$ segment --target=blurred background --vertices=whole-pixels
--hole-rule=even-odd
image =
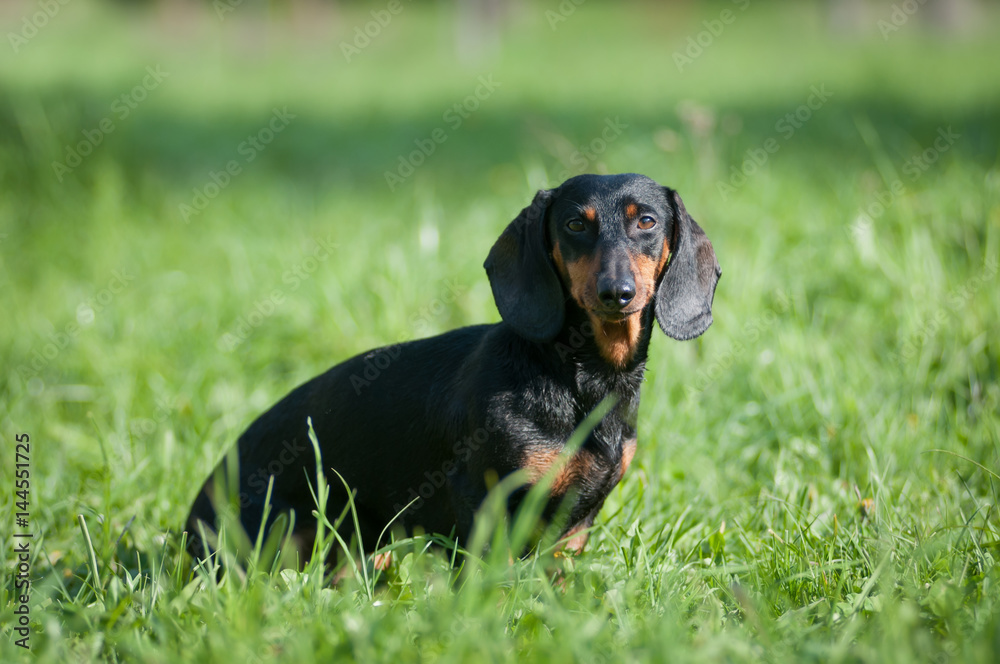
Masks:
[[[986,0],[629,2],[590,0],[161,1],[5,0],[0,6],[0,430],[6,441],[25,430],[37,441],[33,488],[48,548],[35,570],[80,570],[85,561],[73,515],[91,519],[100,551],[113,558],[117,543],[155,550],[158,534],[178,528],[201,481],[246,424],[295,385],[350,355],[381,345],[498,319],[481,265],[493,241],[536,191],[582,172],[641,172],[676,189],[713,242],[723,269],[712,328],[697,343],[655,338],[640,418],[641,446],[634,469],[605,510],[632,509],[644,529],[662,530],[692,508],[694,525],[672,541],[680,554],[700,558],[708,537],[729,523],[728,555],[751,566],[781,527],[786,502],[818,534],[877,509],[902,542],[951,531],[967,515],[996,536],[995,487],[986,468],[997,468],[1000,355],[1000,293],[996,278],[1000,233],[1000,6]],[[608,520],[614,530],[631,522],[620,515]],[[942,448],[982,466],[933,452]]]

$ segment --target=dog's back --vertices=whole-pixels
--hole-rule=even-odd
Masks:
[[[294,389],[250,425],[237,441],[238,486],[224,486],[228,476],[225,457],[197,496],[187,522],[192,552],[201,557],[204,548],[198,535],[203,524],[213,528],[217,520],[215,505],[239,503],[241,523],[252,538],[258,533],[269,482],[273,477],[270,524],[280,512],[296,508],[296,523],[306,530],[315,524],[310,512],[316,507],[309,485],[315,490],[317,465],[307,426],[311,420],[331,489],[327,517],[336,518],[347,504],[347,495],[340,480],[328,470],[334,468],[353,490],[367,545],[372,546],[382,527],[415,501],[398,522],[404,527],[418,521],[429,530],[448,533],[457,521],[443,479],[457,472],[458,463],[475,432],[466,432],[467,413],[454,397],[464,391],[460,383],[478,375],[476,354],[492,324],[460,328],[435,337],[385,347],[357,355]],[[215,496],[217,480],[230,495]],[[369,521],[378,527],[363,528]]]

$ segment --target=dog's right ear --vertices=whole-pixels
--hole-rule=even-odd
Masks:
[[[492,289],[496,305],[504,321],[526,339],[537,342],[551,341],[563,327],[565,313],[565,302],[562,286],[547,251],[545,236],[545,219],[553,194],[552,190],[539,190],[529,205],[509,224],[493,246],[484,264]]]

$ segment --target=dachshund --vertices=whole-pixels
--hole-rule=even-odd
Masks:
[[[556,188],[539,191],[496,240],[484,264],[502,322],[461,328],[430,338],[384,347],[350,358],[296,388],[249,426],[196,498],[187,521],[190,553],[204,559],[216,545],[217,509],[228,500],[239,505],[239,521],[251,538],[281,526],[307,556],[316,533],[315,500],[311,486],[318,468],[306,421],[311,418],[330,492],[325,509],[331,520],[348,508],[351,490],[356,518],[345,518],[339,528],[345,541],[357,536],[370,553],[389,524],[403,533],[426,532],[452,535],[459,544],[468,543],[476,513],[493,484],[519,470],[528,483],[509,495],[507,507],[513,514],[531,486],[552,471],[542,518],[563,514],[561,534],[567,551],[579,552],[605,499],[622,478],[636,451],[640,389],[655,321],[666,335],[680,341],[698,337],[711,325],[715,287],[722,273],[710,240],[687,212],[677,192],[639,174],[595,175],[574,176]],[[609,396],[615,402],[571,456],[560,458],[575,429]]]

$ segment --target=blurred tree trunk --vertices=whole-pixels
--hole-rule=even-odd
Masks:
[[[944,33],[957,33],[969,29],[974,23],[978,8],[979,0],[886,0],[875,2],[871,0],[827,0],[827,12],[830,29],[841,34],[862,34],[870,31],[879,19],[884,19],[892,13],[901,13],[907,17],[913,16],[917,21],[930,25]]]
[[[828,18],[830,28],[835,32],[845,34],[857,34],[865,32],[869,27],[871,21],[869,4],[868,0],[828,0]]]
[[[501,32],[510,12],[510,0],[457,0],[455,45],[456,55],[461,63],[476,63],[494,55],[499,48]]]
[[[936,27],[945,32],[961,32],[971,27],[977,12],[977,0],[932,0],[927,3],[928,14],[927,19]]]

